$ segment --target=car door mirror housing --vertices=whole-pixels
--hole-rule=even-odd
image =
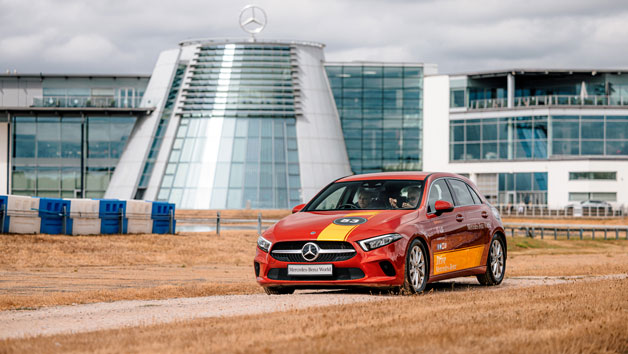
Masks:
[[[455,206],[451,203],[447,201],[441,200],[437,200],[434,205],[435,210],[437,214],[441,214],[445,212],[449,212],[453,211],[454,207]]]
[[[300,204],[296,206],[292,209],[292,212],[293,214],[298,212],[302,210],[304,208],[305,204]]]

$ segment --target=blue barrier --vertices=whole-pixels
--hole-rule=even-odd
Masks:
[[[130,201],[111,199],[79,199],[45,198],[11,195],[0,195],[0,233],[31,233],[79,235],[96,234],[126,234],[130,231],[134,233],[145,233],[150,232],[158,234],[176,233],[176,223],[174,216],[176,205],[172,203],[144,201]]]
[[[175,204],[171,203],[163,202],[153,202],[151,215],[151,219],[153,219],[153,226],[152,233],[158,234],[175,233],[176,227],[176,222],[174,218]]]
[[[2,195],[1,197],[0,195],[0,232],[3,233],[8,233],[9,231],[10,216],[7,215],[8,205],[8,198],[6,195]]]
[[[109,199],[100,199],[99,212],[99,216],[101,219],[101,234],[127,234],[127,229],[128,221],[126,217],[126,201]]]
[[[70,206],[70,201],[57,198],[40,198],[38,214],[41,219],[41,228],[40,232],[46,234],[68,234],[68,226]]]

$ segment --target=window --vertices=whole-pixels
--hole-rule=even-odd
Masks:
[[[569,180],[616,180],[616,172],[569,172]]]
[[[467,187],[469,190],[473,199],[475,205],[476,204],[482,204],[481,200],[474,190],[468,184]]]
[[[613,202],[617,201],[617,192],[569,192],[569,201],[584,201],[591,200],[602,201]]]
[[[471,205],[475,204],[470,192],[467,187],[466,183],[459,180],[453,179],[449,179],[449,183],[453,190],[456,197],[456,206],[463,205]]]
[[[454,202],[449,189],[444,179],[439,179],[433,183],[430,189],[428,202],[428,206],[427,213],[435,212],[435,202],[439,200],[449,201],[453,206]]]

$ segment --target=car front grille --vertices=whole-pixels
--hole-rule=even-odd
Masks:
[[[332,275],[295,276],[288,275],[287,268],[273,268],[268,271],[267,278],[274,280],[297,281],[336,281],[361,279],[365,276],[364,272],[359,268],[334,268]]]
[[[278,261],[287,262],[310,262],[303,257],[301,251],[305,244],[311,242],[316,244],[321,250],[321,252],[317,258],[311,263],[332,262],[345,261],[355,256],[356,252],[354,248],[349,242],[337,241],[290,241],[286,242],[279,242],[274,245],[271,251],[271,256]],[[294,252],[292,253],[281,253],[283,252]]]

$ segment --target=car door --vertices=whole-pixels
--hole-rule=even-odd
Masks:
[[[437,214],[435,210],[435,204],[437,200],[443,200],[449,202],[454,206],[454,200],[445,178],[441,178],[431,182],[428,197],[427,211],[428,231],[428,236],[430,244],[430,248],[433,256],[432,260],[431,275],[440,275],[456,270],[454,265],[449,261],[448,253],[455,249],[461,243],[460,233],[463,231],[462,226],[456,219],[454,211]]]
[[[486,242],[485,240],[486,226],[485,219],[483,215],[485,212],[482,208],[482,204],[476,204],[476,198],[474,198],[467,184],[463,180],[448,177],[447,181],[452,191],[455,202],[455,207],[453,212],[455,219],[460,225],[455,248],[455,254],[451,254],[451,262],[455,263],[456,270],[461,270],[476,267],[480,265]]]

